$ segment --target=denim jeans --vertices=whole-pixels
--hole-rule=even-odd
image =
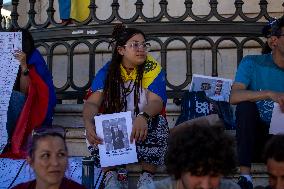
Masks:
[[[251,162],[262,162],[262,158],[263,148],[270,136],[269,133],[269,125],[260,119],[260,118],[257,106],[254,102],[245,101],[238,104],[236,108],[236,121],[237,127],[236,125],[237,148],[240,167],[241,166],[251,167]]]

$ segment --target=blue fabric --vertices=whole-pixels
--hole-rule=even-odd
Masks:
[[[163,101],[164,106],[166,105],[167,101],[166,88],[166,84],[165,73],[162,69],[161,71],[151,84],[148,86],[148,90],[149,90],[154,93],[161,97]]]
[[[60,19],[68,19],[70,18],[71,4],[71,0],[58,0],[59,6]]]
[[[17,120],[21,112],[26,100],[26,98],[24,94],[20,92],[16,91],[13,90],[10,98],[9,105],[7,113],[7,118],[6,129],[8,134],[8,138],[11,139],[13,132],[17,122]]]
[[[106,79],[108,69],[111,62],[112,61],[108,61],[98,72],[93,80],[91,87],[91,91],[94,92],[100,90],[102,90],[104,88],[104,84]]]
[[[206,96],[205,92],[203,91],[186,91],[183,96],[181,103],[181,113],[176,122],[175,126],[176,126],[186,121],[196,118],[209,115],[212,114],[217,113],[215,109],[211,103]]]
[[[243,58],[239,66],[236,74],[235,81],[236,82],[244,84],[248,88],[246,89],[254,91],[269,90],[279,92],[284,92],[284,69],[279,68],[274,62],[271,54],[266,54],[262,55],[250,55]],[[262,120],[266,122],[270,122],[272,114],[273,106],[273,102],[269,100],[264,100],[256,102],[256,103],[260,112],[260,116]]]
[[[56,104],[56,96],[54,87],[51,74],[50,73],[47,66],[45,61],[40,53],[36,48],[30,57],[29,57],[27,62],[28,62],[29,65],[34,65],[37,72],[48,87],[49,93],[49,99],[48,108],[45,121],[44,121],[43,125],[51,125],[52,123],[54,108]]]

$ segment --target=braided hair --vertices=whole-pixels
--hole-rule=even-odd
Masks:
[[[127,105],[125,93],[122,93],[124,89],[124,82],[121,75],[120,65],[122,60],[122,55],[120,55],[118,51],[118,47],[123,47],[129,39],[135,35],[140,34],[145,38],[145,34],[140,30],[133,28],[126,28],[124,25],[120,24],[116,25],[112,33],[112,39],[110,44],[114,43],[114,49],[112,55],[112,60],[109,66],[105,82],[104,89],[103,113],[113,113],[117,112],[126,111]],[[137,75],[133,85],[134,95],[134,105],[135,107],[134,112],[136,115],[139,113],[139,109],[138,104],[140,100],[140,93],[142,90],[142,81],[145,63],[137,66]]]

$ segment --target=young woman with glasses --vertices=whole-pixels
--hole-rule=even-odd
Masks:
[[[121,25],[117,25],[113,30],[111,43],[113,43],[114,47],[112,58],[97,74],[90,89],[91,93],[84,105],[83,115],[87,140],[91,144],[88,148],[98,160],[98,150],[96,146],[102,143],[102,139],[97,136],[95,130],[94,116],[98,113],[113,113],[127,111],[132,111],[133,125],[132,132],[130,138],[130,142],[135,141],[137,148],[138,159],[142,166],[142,172],[138,181],[138,187],[152,181],[153,175],[159,165],[163,164],[165,152],[167,148],[168,130],[167,122],[164,116],[164,108],[166,104],[166,94],[165,75],[158,62],[147,52],[150,44],[146,42],[145,35],[142,31],[134,28],[126,28]],[[117,179],[117,175],[116,168],[104,168],[105,174],[104,184],[106,188],[122,188],[127,186],[121,184]]]

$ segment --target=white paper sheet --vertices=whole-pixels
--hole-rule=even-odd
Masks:
[[[206,76],[197,74],[193,74],[192,79],[192,80],[189,91],[205,91],[206,95],[207,96],[212,99],[218,101],[225,101],[229,102],[229,98],[232,84],[232,80],[230,79],[228,79],[217,77]]]
[[[95,116],[96,134],[101,138],[102,138],[104,143],[102,145],[98,145],[99,149],[100,161],[101,167],[106,167],[125,164],[134,163],[138,161],[137,156],[136,150],[136,146],[134,143],[130,144],[130,136],[132,129],[132,123],[131,112],[125,112],[110,114],[106,114],[98,116]]]
[[[284,133],[284,113],[282,112],[281,111],[279,104],[275,102],[274,105],[270,126],[269,133],[271,134],[275,134]]]
[[[0,154],[7,143],[8,136],[6,128],[7,117],[7,113],[10,99],[18,71],[19,67],[19,61],[14,58],[13,54],[15,50],[22,50],[22,36],[21,32],[0,32]]]

